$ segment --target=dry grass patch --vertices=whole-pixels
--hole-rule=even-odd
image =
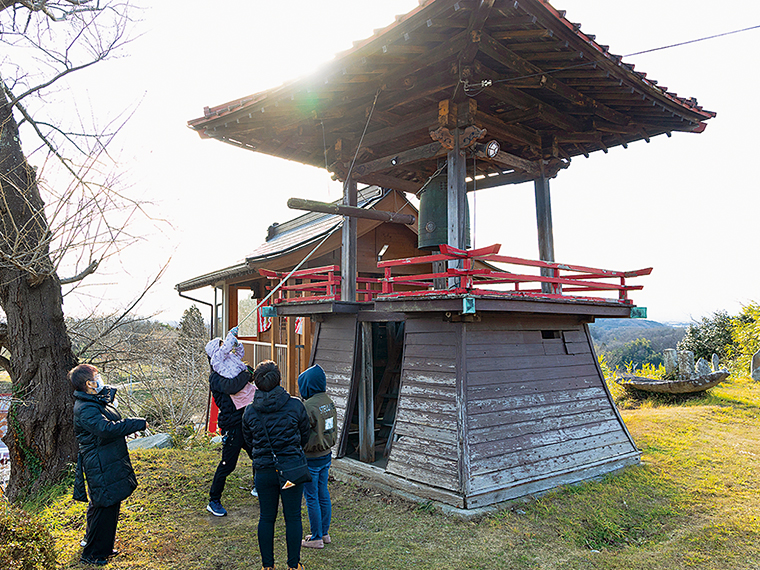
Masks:
[[[746,570],[759,567],[760,553],[760,469],[760,387],[745,379],[714,388],[709,394],[676,403],[651,399],[621,413],[643,454],[643,464],[600,480],[560,489],[536,499],[515,503],[496,515],[472,522],[446,517],[428,505],[418,505],[361,486],[334,481],[329,484],[333,499],[332,544],[320,551],[303,551],[303,561],[308,570],[482,569],[505,568],[512,570],[658,570],[687,569]],[[132,454],[141,487],[123,505],[116,546],[124,552],[109,567],[115,569],[187,570],[259,568],[257,537],[258,501],[249,494],[251,486],[250,461],[243,460],[229,480],[223,500],[230,516],[218,519],[205,512],[208,487],[219,458],[218,447],[184,451],[143,451]],[[70,500],[71,488],[64,485],[26,508],[48,527],[56,540],[60,568],[77,568],[86,506]],[[276,527],[276,558],[282,568],[285,559],[284,526],[281,516]],[[309,523],[303,508],[305,533]]]

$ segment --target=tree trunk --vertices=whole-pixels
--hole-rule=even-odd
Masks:
[[[63,316],[61,285],[50,260],[47,242],[49,233],[34,171],[28,164],[22,152],[17,124],[4,94],[0,98],[0,245],[0,303],[7,316],[7,344],[10,350],[10,374],[13,385],[13,399],[8,416],[8,432],[4,439],[11,456],[11,477],[6,493],[13,500],[59,480],[76,458],[77,448],[73,432],[73,406],[72,389],[66,377],[68,370],[76,364]]]

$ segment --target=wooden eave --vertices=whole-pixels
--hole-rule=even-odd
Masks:
[[[175,286],[176,290],[181,293],[225,282],[230,285],[239,284],[261,279],[258,271],[263,268],[276,271],[286,271],[295,267],[314,246],[332,230],[343,223],[343,216],[327,214],[323,215],[310,213],[284,223],[278,227],[284,227],[293,223],[293,229],[288,231],[298,232],[299,220],[315,217],[319,220],[321,231],[304,235],[302,239],[297,239],[290,245],[259,255],[254,252],[240,263],[183,281]],[[417,211],[407,200],[400,204],[394,197],[394,193],[390,192],[380,196],[376,199],[368,199],[366,208],[405,214],[419,215]],[[314,255],[314,259],[327,255],[341,248],[341,233],[337,230],[325,241]],[[359,218],[356,231],[360,237],[372,231],[384,222]],[[414,225],[406,227],[416,235],[418,228]],[[305,223],[312,223],[308,219]]]
[[[482,142],[495,138],[501,144],[501,159],[478,158],[478,175],[495,175],[506,183],[537,178],[540,160],[554,174],[572,158],[676,131],[701,132],[714,113],[704,110],[695,100],[678,97],[615,55],[544,0],[426,0],[415,9],[342,54],[309,77],[204,111],[204,116],[188,122],[204,138],[213,138],[241,147],[330,170],[339,179],[345,179],[354,156],[358,156],[351,176],[361,182],[415,192],[434,171],[448,149],[431,138],[430,132],[442,126],[451,129],[473,125],[488,131]]]

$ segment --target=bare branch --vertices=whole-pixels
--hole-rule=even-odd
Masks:
[[[74,283],[80,281],[89,275],[95,272],[100,262],[98,260],[94,260],[90,265],[81,272],[73,277],[60,279],[61,285],[65,285]]]
[[[159,272],[143,291],[122,313],[119,317],[115,319],[111,325],[103,332],[101,336],[106,336],[114,330],[119,327],[120,323],[129,315],[149,291],[160,279],[168,265],[164,265]],[[78,357],[89,349],[98,339],[92,339],[92,340],[83,347],[78,350],[76,354]]]

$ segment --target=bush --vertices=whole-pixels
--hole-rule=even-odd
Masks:
[[[152,431],[165,427],[171,424],[172,416],[171,404],[167,401],[150,396],[143,402],[140,411],[140,416],[146,419]]]
[[[41,524],[33,520],[28,513],[0,499],[0,568],[11,570],[45,570],[55,568],[56,558],[53,539],[49,531]]]
[[[751,374],[751,361],[753,356],[760,348],[760,305],[754,302],[744,307],[740,315],[733,320],[732,339],[733,343],[728,352],[731,362],[731,372],[742,377]]]
[[[683,339],[678,344],[678,350],[686,350],[694,352],[695,360],[703,358],[709,361],[713,353],[717,354],[722,361],[734,350],[735,344],[732,338],[732,331],[734,327],[735,318],[730,317],[726,311],[719,311],[714,313],[712,317],[704,317],[701,322],[689,325]]]

